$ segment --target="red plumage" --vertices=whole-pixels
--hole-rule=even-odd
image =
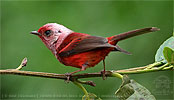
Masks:
[[[60,62],[67,66],[70,66],[79,68],[81,69],[71,73],[71,74],[84,70],[89,67],[93,67],[97,64],[102,60],[104,60],[107,55],[112,51],[119,51],[127,54],[131,54],[126,51],[122,49],[117,45],[116,45],[118,41],[122,40],[138,35],[142,34],[159,30],[158,28],[153,27],[140,29],[131,31],[117,35],[105,38],[104,37],[96,36],[92,36],[87,34],[81,33],[77,33],[61,25],[54,23],[50,23],[43,26],[37,31],[33,31],[30,33],[38,35],[44,43],[52,52]]]

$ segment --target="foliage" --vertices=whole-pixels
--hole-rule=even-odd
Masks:
[[[173,36],[171,37],[164,42],[157,51],[156,55],[155,56],[155,61],[162,61],[162,59],[165,64],[167,61],[167,59],[165,57],[168,55],[164,56],[165,53],[166,55],[168,51],[172,51],[164,47],[168,47],[174,49],[174,37]],[[164,50],[164,48],[165,48],[165,49]]]
[[[83,100],[102,100],[102,99],[98,97],[93,93],[88,93],[88,94],[83,96],[82,99]]]
[[[170,49],[172,48],[166,47],[165,47],[163,51],[163,53],[165,60],[168,60],[166,61],[170,64],[174,64],[174,50]]]
[[[116,90],[116,96],[121,100],[156,100],[154,96],[149,92],[150,91],[135,81],[133,80],[129,80],[129,82],[121,86],[117,92]]]

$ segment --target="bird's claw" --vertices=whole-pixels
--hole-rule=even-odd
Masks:
[[[101,72],[102,76],[102,79],[105,80],[106,78],[105,71],[102,70]]]
[[[70,73],[65,73],[65,75],[67,79],[64,81],[67,83],[69,83],[71,75],[73,74]]]

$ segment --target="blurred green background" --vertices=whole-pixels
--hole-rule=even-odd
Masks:
[[[173,1],[99,1],[29,1],[9,1],[1,1],[1,69],[11,69],[16,68],[24,57],[28,57],[28,65],[21,70],[56,73],[61,73],[61,74],[77,70],[77,68],[62,65],[57,60],[41,41],[38,37],[30,34],[30,31],[37,30],[44,24],[52,22],[59,23],[77,32],[87,33],[87,34],[107,37],[135,29],[154,26],[160,28],[160,31],[136,37],[123,41],[119,42],[119,46],[133,54],[134,55],[127,55],[117,52],[118,53],[112,52],[106,59],[106,70],[115,70],[146,65],[154,62],[154,57],[157,50],[164,41],[172,35],[173,25]],[[80,100],[83,93],[81,90],[72,83],[67,84],[62,80],[50,79],[24,76],[6,75],[1,75],[1,99],[9,99],[13,100],[22,99],[52,99],[65,100],[69,99]],[[165,72],[158,72],[134,75],[129,76],[134,79],[151,91],[154,96],[159,100],[172,100],[173,96],[173,83],[170,82],[168,87],[164,84],[162,88],[158,83],[164,81],[159,78],[164,77],[171,82],[173,82],[173,71],[167,71]],[[83,79],[85,80],[93,80],[97,85],[97,87],[85,86],[89,92],[94,93],[105,100],[111,100],[115,99],[114,94],[122,82],[116,78],[109,78],[103,81],[102,78]],[[81,73],[93,72],[97,72],[101,71],[103,67],[102,63],[100,63],[96,66]]]

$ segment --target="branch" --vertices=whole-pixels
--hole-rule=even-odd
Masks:
[[[174,66],[167,63],[165,64],[161,62],[156,62],[152,64],[146,66],[133,68],[121,70],[115,70],[117,71],[111,70],[113,71],[106,71],[105,75],[107,76],[105,77],[116,77],[114,76],[121,78],[122,78],[122,75],[120,74],[137,74],[151,72],[162,71],[173,70],[174,68]],[[67,80],[67,75],[65,74],[48,73],[42,72],[23,71],[21,71],[19,70],[23,68],[22,67],[26,66],[27,61],[26,57],[22,62],[20,66],[18,68],[14,69],[12,69],[0,70],[0,74],[12,74],[16,75],[31,76],[40,77],[51,78]],[[91,81],[83,82],[85,81],[80,81],[77,79],[86,78],[97,77],[101,77],[104,75],[100,72],[96,72],[98,73],[87,73],[79,74],[75,74],[70,77],[70,81],[75,82],[73,81],[78,81],[80,83],[89,85],[94,86],[96,85]]]

